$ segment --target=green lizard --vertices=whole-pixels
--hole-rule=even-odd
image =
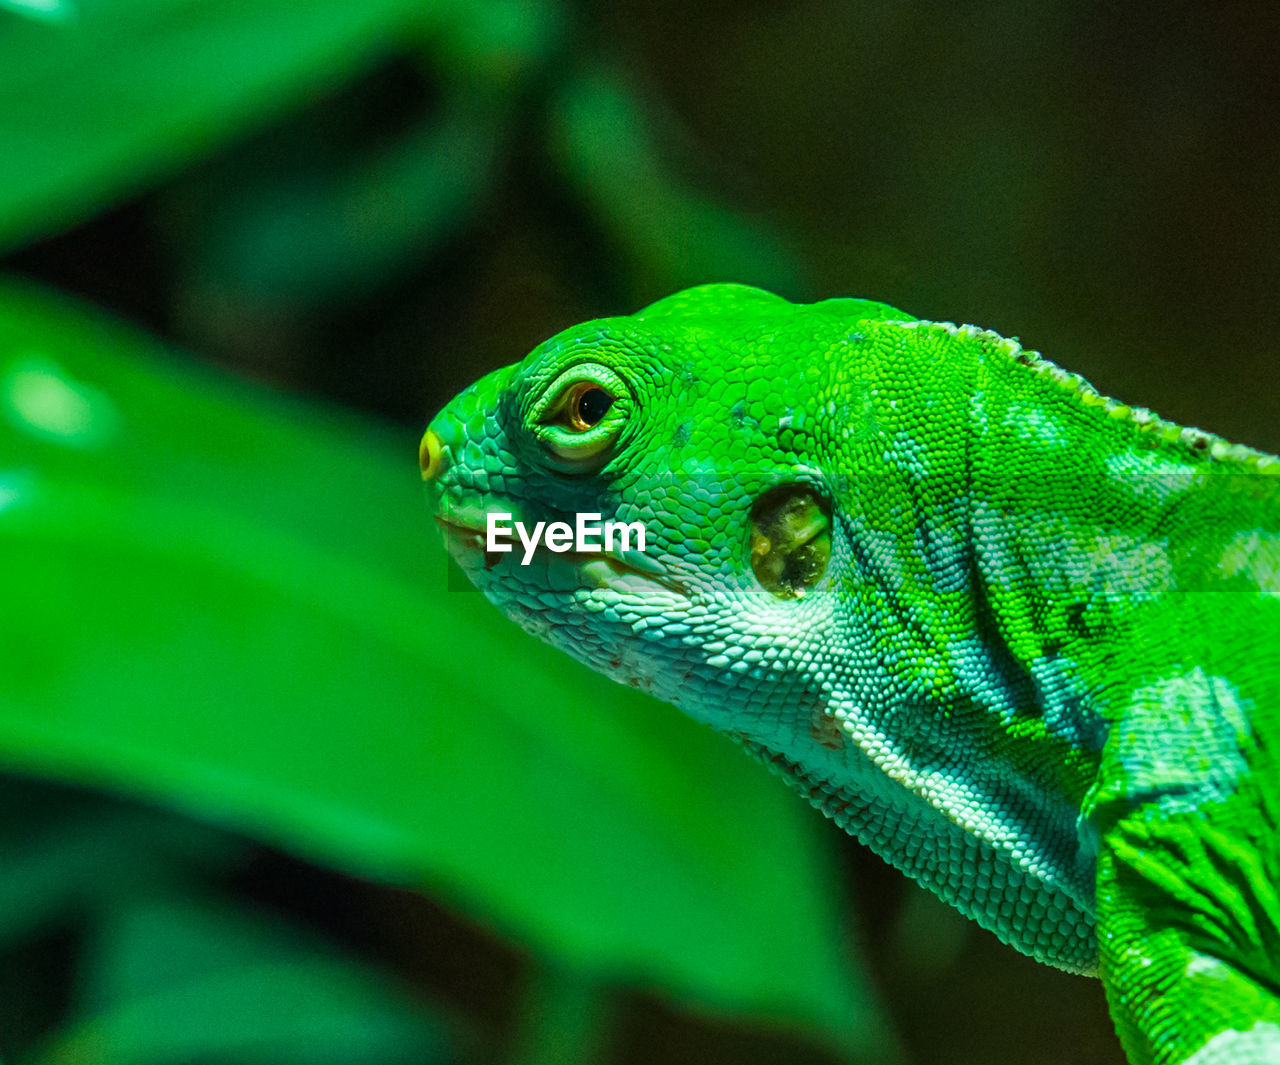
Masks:
[[[520,625],[618,680],[645,690],[739,740],[851,834],[1018,950],[1067,970],[1101,975],[1118,1033],[1131,1062],[1255,1065],[1280,1056],[1280,460],[1102,397],[1082,380],[994,332],[914,319],[884,304],[843,298],[801,306],[754,288],[714,284],[673,295],[629,317],[606,318],[569,329],[463,392],[433,420],[423,439],[420,460],[453,556],[485,594]],[[532,529],[584,513],[643,526],[647,542],[567,551],[565,538],[504,552],[487,530],[500,512]]]

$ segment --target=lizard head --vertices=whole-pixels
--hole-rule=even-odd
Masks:
[[[846,299],[801,306],[744,285],[688,289],[630,316],[587,321],[544,342],[520,363],[493,372],[456,397],[432,422],[422,440],[420,462],[449,551],[479,590],[521,626],[612,678],[644,690],[734,737],[872,849],[1029,954],[1083,972],[1093,963],[1092,856],[1077,840],[1078,801],[1053,782],[1054,752],[1010,764],[1007,726],[1035,696],[1010,654],[977,615],[969,488],[977,358],[988,349],[1012,360],[1018,345],[982,330],[918,321],[881,303]],[[1008,898],[1032,916],[1023,921],[1003,917]]]
[[[795,360],[794,330],[809,328],[794,312],[809,311],[764,291],[737,285],[711,285],[678,293],[631,316],[590,321],[544,342],[520,363],[491,373],[455,398],[431,423],[422,441],[421,464],[450,553],[480,590],[521,626],[616,679],[649,692],[722,729],[745,731],[752,710],[763,719],[776,700],[814,698],[820,681],[810,674],[831,615],[832,485],[813,458],[826,372],[821,360]],[[840,299],[831,314],[897,315],[881,304]]]

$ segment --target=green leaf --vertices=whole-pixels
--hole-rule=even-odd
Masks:
[[[47,2],[13,4],[33,17],[0,12],[0,249],[46,234],[138,189],[167,171],[247,128],[333,86],[390,48],[405,26],[434,10],[429,0],[91,0],[55,4]]]
[[[57,22],[74,17],[76,8],[72,0],[0,0],[0,11],[7,9],[17,14],[40,21]]]
[[[83,794],[61,795],[54,789],[8,775],[3,781],[3,804],[0,808],[0,852],[3,856],[3,874],[0,878],[0,947],[10,947],[20,940],[79,920],[128,898],[192,878],[195,872],[223,872],[241,862],[250,847],[240,838],[206,828],[200,830],[189,821],[147,807],[103,802],[98,795],[88,802]]]
[[[720,1009],[749,1010],[874,1049],[885,1034],[870,999],[842,954],[835,874],[818,816],[725,741],[666,707],[598,676],[521,633],[472,591],[457,590],[420,496],[415,436],[221,378],[165,354],[131,332],[14,284],[0,287],[0,712],[0,758],[6,763],[148,796],[346,868],[431,890],[567,966],[666,989]]]
[[[282,303],[295,307],[328,307],[369,297],[369,292],[458,235],[476,216],[496,172],[493,166],[505,128],[499,117],[460,108],[436,120],[419,122],[389,143],[339,163],[327,161],[310,140],[284,149],[277,143],[261,145],[248,160],[215,172],[195,199],[197,210],[185,211],[182,251],[189,283],[222,296],[211,304],[258,308]]]
[[[766,222],[741,213],[692,187],[679,176],[666,158],[647,111],[625,78],[603,68],[588,65],[566,78],[558,90],[552,121],[552,144],[559,168],[640,275],[643,293],[666,292],[713,279],[739,281],[778,291],[794,291],[800,286],[797,256]]]
[[[30,1060],[32,1065],[109,1061],[117,1065],[162,1065],[190,1061],[274,1065],[390,1065],[394,1063],[421,1065],[451,1060],[445,1027],[384,975],[332,951],[328,946],[270,916],[230,909],[220,900],[189,898],[138,903],[123,909],[96,927],[89,941],[80,1016]]]

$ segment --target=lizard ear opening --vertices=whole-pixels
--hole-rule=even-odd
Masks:
[[[816,585],[826,571],[831,551],[831,502],[821,497],[807,485],[792,484],[770,489],[758,498],[752,508],[749,546],[751,567],[759,583],[775,597],[785,600],[802,598]]]

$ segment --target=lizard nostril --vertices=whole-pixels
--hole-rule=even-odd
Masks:
[[[420,444],[419,458],[423,481],[431,481],[440,471],[443,448],[440,438],[433,430],[429,429],[424,433]]]

